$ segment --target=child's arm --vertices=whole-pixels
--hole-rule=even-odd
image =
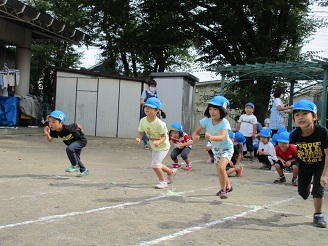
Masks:
[[[166,134],[161,134],[161,138],[160,139],[153,142],[155,146],[156,147],[157,147],[165,141],[167,136]]]
[[[192,133],[192,138],[194,142],[196,142],[200,140],[200,134],[203,129],[203,128],[202,126],[198,126],[196,130]]]
[[[287,163],[284,159],[277,155],[278,160],[280,160],[282,162],[283,166],[286,166]]]
[[[237,125],[236,131],[240,131],[241,122],[238,122]]]
[[[254,139],[256,137],[257,129],[257,124],[253,124],[253,129],[252,138]]]
[[[137,136],[135,140],[133,141],[137,144],[139,144],[140,143],[142,138],[143,138],[144,132],[141,132],[139,131]]]
[[[82,134],[83,132],[83,127],[79,124],[76,123],[76,125],[78,129]]]
[[[323,172],[320,180],[321,186],[323,186],[323,187],[327,184],[328,172],[328,149],[324,149],[325,157],[325,164]]]
[[[49,142],[53,141],[52,140],[52,137],[50,135],[50,128],[47,126],[43,128],[45,129],[43,130],[45,134],[48,141]]]
[[[226,137],[228,133],[228,129],[224,129],[221,133],[220,135],[216,136],[212,136],[208,133],[205,133],[205,136],[206,140],[211,141],[223,141]]]

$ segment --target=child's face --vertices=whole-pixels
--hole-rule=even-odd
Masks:
[[[148,116],[156,116],[159,110],[157,109],[152,108],[147,106],[145,106],[144,109],[145,114]]]
[[[288,149],[289,145],[288,143],[278,142],[278,145],[283,152],[284,152]]]
[[[269,129],[269,123],[265,123],[265,127],[268,127]]]
[[[218,108],[215,108],[210,106],[209,109],[209,113],[212,119],[220,119],[220,112]]]
[[[62,127],[62,122],[61,122],[57,119],[53,117],[49,116],[51,117],[48,117],[49,127],[52,131],[60,131]]]
[[[304,110],[300,110],[293,115],[295,123],[297,126],[303,129],[307,129],[313,125],[315,120],[317,120],[317,115],[313,115],[313,113],[309,111]]]
[[[267,144],[269,141],[270,140],[266,137],[260,136],[260,140],[263,144]]]
[[[253,108],[251,106],[247,105],[245,108],[245,111],[247,115],[251,115],[253,112]]]
[[[180,138],[179,133],[179,131],[177,131],[171,130],[171,136],[176,139],[179,139]]]

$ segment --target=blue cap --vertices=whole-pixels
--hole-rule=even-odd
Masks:
[[[147,99],[144,105],[145,106],[146,106],[156,109],[160,109],[161,105],[161,103],[159,99],[155,97],[151,97]]]
[[[254,104],[252,102],[248,102],[248,104],[247,102],[245,106],[251,106],[254,110]]]
[[[220,96],[216,96],[212,98],[209,102],[209,104],[216,106],[220,106],[225,109],[229,108],[230,104],[228,100],[229,99],[224,98],[226,97]]]
[[[182,132],[183,130],[182,131],[182,127],[181,123],[180,123],[176,122],[178,123],[173,123],[171,126],[170,130]]]
[[[231,138],[235,138],[235,133],[233,131],[229,130],[228,133],[229,137]]]
[[[271,143],[275,146],[277,145],[277,141],[279,134],[277,134],[277,133],[273,135],[271,139]]]
[[[66,120],[66,116],[62,111],[58,110],[55,110],[51,112],[50,115],[47,116],[47,118],[50,117],[52,117],[61,121],[62,122],[64,122]]]
[[[315,114],[317,114],[317,107],[313,102],[309,100],[304,100],[304,99],[299,101],[294,105],[293,110],[293,111],[296,110],[304,110],[312,112]]]
[[[284,127],[282,127],[278,129],[277,134],[279,134],[283,132],[286,132],[288,130]]]
[[[278,135],[277,142],[288,143],[289,143],[289,139],[290,133],[289,134],[286,130],[285,132],[282,132]]]
[[[260,131],[260,137],[265,137],[270,138],[271,133],[271,129],[267,128]]]
[[[244,136],[241,132],[236,132],[235,135],[235,139],[237,143],[242,144],[246,142],[246,138]]]

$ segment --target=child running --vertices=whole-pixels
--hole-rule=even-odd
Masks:
[[[175,148],[172,150],[171,154],[171,158],[174,162],[171,166],[171,168],[180,168],[181,166],[182,165],[178,163],[178,155],[181,155],[181,157],[185,162],[186,163],[185,170],[189,170],[188,171],[192,170],[192,166],[188,158],[188,154],[189,154],[192,147],[193,142],[189,136],[184,132],[183,132],[181,123],[173,123],[171,126],[169,133],[169,138],[173,143]]]
[[[169,184],[173,182],[173,178],[177,173],[178,169],[171,169],[164,165],[162,162],[166,156],[170,148],[169,138],[167,134],[167,129],[166,124],[157,117],[157,113],[161,112],[161,115],[164,119],[165,117],[160,109],[161,107],[161,101],[155,97],[152,97],[147,99],[144,105],[144,111],[146,116],[140,120],[139,129],[138,127],[139,132],[135,140],[135,143],[139,144],[144,134],[147,134],[152,151],[152,157],[151,166],[157,175],[159,180],[155,187],[156,188],[161,189],[166,188]],[[164,172],[168,174],[167,179],[166,180],[164,176]]]
[[[225,97],[221,96],[215,96],[209,101],[208,106],[204,113],[205,117],[200,120],[200,126],[193,132],[192,137],[194,141],[200,141],[200,134],[203,129],[206,131],[205,138],[207,141],[211,141],[214,161],[217,165],[216,166],[220,184],[220,191],[216,194],[222,199],[228,198],[227,193],[233,190],[232,185],[231,185],[226,172],[226,167],[231,159],[233,152],[233,144],[231,140],[228,135],[228,131],[232,129],[231,128],[229,122],[224,118],[227,114],[227,109],[229,106],[229,101]]]
[[[47,117],[49,126],[44,127],[44,132],[48,141],[51,142],[55,138],[61,138],[66,145],[67,145],[66,150],[67,155],[69,160],[71,164],[71,167],[67,168],[65,172],[73,172],[80,171],[79,177],[81,177],[89,174],[89,170],[87,170],[82,162],[81,163],[80,157],[82,149],[87,145],[87,139],[84,134],[82,126],[78,124],[74,123],[68,125],[64,124],[66,118],[65,114],[61,111],[55,110]]]
[[[310,189],[312,177],[313,177],[313,186],[312,193],[314,204],[314,208],[313,223],[315,227],[325,228],[327,224],[321,209],[322,209],[324,193],[324,187],[327,183],[328,173],[328,129],[317,124],[317,106],[312,101],[306,100],[301,100],[295,104],[293,110],[293,118],[297,127],[290,135],[290,143],[296,144],[297,148],[297,152],[296,159],[299,165],[298,174],[298,193],[304,200],[308,198],[310,194]]]

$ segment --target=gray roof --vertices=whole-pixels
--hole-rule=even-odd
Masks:
[[[85,39],[86,39],[87,35],[81,31],[67,25],[65,23],[54,18],[50,15],[46,13],[40,11],[36,9],[17,0],[0,0],[0,18],[14,23],[21,26],[28,28],[32,30],[32,40],[48,40],[57,39],[76,44]]]

